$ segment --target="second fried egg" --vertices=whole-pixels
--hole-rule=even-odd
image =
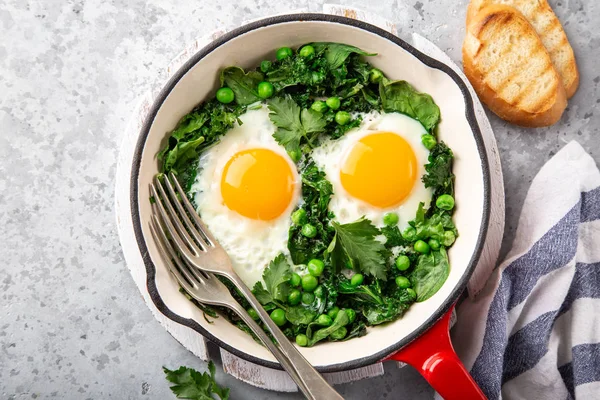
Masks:
[[[415,217],[420,201],[428,207],[432,194],[431,190],[426,188],[420,178],[424,175],[429,151],[421,144],[421,135],[428,133],[419,122],[407,116],[397,113],[380,114],[372,113],[365,116],[362,125],[346,133],[340,140],[327,140],[312,152],[312,157],[318,167],[324,171],[329,181],[333,183],[334,193],[328,208],[336,215],[336,220],[342,223],[352,222],[363,216],[369,219],[377,226],[383,226],[383,216],[389,212],[396,212],[400,218],[399,226],[402,230]]]

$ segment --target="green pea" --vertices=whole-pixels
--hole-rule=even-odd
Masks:
[[[413,241],[416,237],[416,230],[414,227],[410,226],[404,229],[404,230],[401,234],[404,239],[409,241]]]
[[[445,231],[444,234],[443,242],[442,242],[444,246],[448,247],[452,245],[454,242],[456,238],[456,235],[451,231]]]
[[[311,109],[320,113],[324,113],[328,108],[326,102],[321,100],[317,100],[311,105]]]
[[[369,78],[371,83],[378,83],[382,80],[383,76],[383,74],[381,70],[374,68],[369,72]]]
[[[344,338],[346,336],[347,332],[347,328],[345,327],[341,327],[331,333],[329,337],[333,340],[340,340]]]
[[[436,206],[441,209],[446,210],[451,210],[453,209],[455,205],[455,201],[453,197],[451,195],[447,194],[442,194],[444,195],[439,196],[436,201]]]
[[[345,111],[338,111],[335,115],[335,120],[338,125],[345,125],[351,121],[352,117],[351,117],[350,113],[349,113]]]
[[[248,308],[247,311],[249,315],[252,319],[256,321],[260,319],[259,315],[256,310],[252,308]]]
[[[407,288],[406,290],[409,295],[413,301],[417,299],[417,295],[413,288]]]
[[[285,312],[285,311],[279,308],[277,308],[271,312],[270,316],[273,321],[278,326],[282,326],[286,323]]]
[[[434,239],[430,239],[428,242],[429,245],[432,250],[439,250],[440,246],[440,242],[438,240]]]
[[[399,217],[397,213],[389,212],[391,213],[386,213],[383,218],[383,221],[386,226],[393,226],[397,225],[399,221]]]
[[[414,247],[415,251],[416,251],[423,254],[428,254],[430,251],[430,247],[427,243],[422,240],[418,240],[414,243]]]
[[[426,149],[431,150],[437,143],[436,139],[433,135],[427,134],[423,135],[422,136],[421,141],[423,142],[422,143]]]
[[[341,104],[340,98],[338,97],[328,97],[330,98],[326,99],[326,105],[333,110],[336,110],[340,108]]]
[[[337,316],[340,310],[339,307],[335,306],[334,307],[330,309],[327,313],[327,315],[333,319],[335,319]]]
[[[289,293],[287,301],[288,303],[289,304],[293,306],[298,304],[302,301],[301,300],[302,295],[300,291],[296,289],[294,289]]]
[[[287,47],[281,47],[283,48],[279,48],[276,52],[276,56],[277,60],[282,60],[288,57],[293,55],[293,52],[291,48]]]
[[[356,311],[352,309],[345,309],[346,314],[347,313],[349,321],[349,324],[353,323],[355,321],[356,317]]]
[[[309,274],[315,277],[318,277],[322,275],[324,268],[324,262],[318,259],[313,259],[309,261],[307,266]]]
[[[289,153],[288,154],[294,163],[296,163],[300,160],[302,156],[302,152],[299,150],[291,150],[287,152]]]
[[[396,267],[401,271],[405,271],[409,269],[410,267],[410,260],[408,256],[405,255],[401,255],[396,258],[395,263]]]
[[[301,278],[299,274],[295,273],[293,273],[289,281],[289,282],[292,287],[296,287],[300,286],[301,282]]]
[[[308,238],[313,238],[315,237],[317,233],[317,228],[312,225],[307,223],[303,225],[301,231],[302,235]]]
[[[268,72],[270,69],[272,65],[272,62],[268,60],[265,60],[261,62],[260,67],[261,71],[264,73]]]
[[[317,286],[318,286],[318,282],[317,278],[309,274],[308,275],[304,275],[301,279],[301,281],[302,287],[304,291],[310,292],[314,291]]]
[[[274,88],[272,84],[269,82],[264,81],[259,83],[257,88],[258,96],[263,99],[266,99],[272,96],[274,92]]]
[[[296,343],[297,344],[301,347],[304,347],[308,345],[308,337],[304,334],[298,334],[295,339]]]
[[[307,215],[306,210],[305,210],[301,208],[292,213],[291,217],[292,221],[295,225],[304,225],[307,221]]]
[[[302,47],[299,52],[299,55],[304,58],[307,58],[311,56],[315,53],[315,51],[314,47],[309,45],[306,45]]]
[[[332,323],[333,322],[331,317],[326,314],[322,314],[316,319],[315,323],[322,326],[330,326]]]
[[[411,285],[409,279],[403,276],[397,276],[395,280],[396,283],[399,288],[405,289],[410,287]]]
[[[234,100],[235,96],[233,90],[227,87],[223,87],[219,89],[218,89],[216,93],[216,97],[218,101],[224,104],[226,104],[230,103]]]
[[[306,305],[308,305],[312,304],[315,298],[314,294],[312,293],[305,292],[303,293],[302,294],[302,303]]]
[[[364,276],[361,274],[356,274],[354,275],[353,275],[350,282],[353,287],[356,287],[362,284],[364,280]]]

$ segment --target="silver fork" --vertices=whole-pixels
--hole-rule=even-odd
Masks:
[[[282,352],[289,361],[288,366],[296,373],[290,373],[291,377],[299,379],[301,383],[298,387],[307,389],[306,396],[310,399],[343,399],[310,364],[287,338],[262,307],[251,291],[233,269],[230,259],[226,252],[208,230],[192,206],[174,174],[170,173],[162,179],[157,174],[151,187],[151,193],[154,198],[153,208],[155,213],[160,215],[179,254],[192,266],[202,271],[224,276],[231,281],[257,312],[260,318],[274,337]]]
[[[183,289],[193,298],[203,304],[226,307],[236,313],[250,328],[273,354],[299,386],[304,393],[310,393],[298,376],[286,357],[263,330],[250,316],[231,294],[228,288],[217,278],[211,273],[206,273],[190,267],[185,261],[180,258],[167,237],[157,217],[153,216],[150,222],[151,233],[168,268]]]

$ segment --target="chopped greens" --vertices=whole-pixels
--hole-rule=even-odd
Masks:
[[[376,55],[353,46],[337,43],[319,42],[304,45],[296,52],[287,47],[278,50],[276,60],[264,60],[257,69],[246,71],[236,66],[224,68],[220,73],[221,95],[201,104],[181,119],[158,154],[162,172],[174,172],[189,190],[197,172],[199,155],[229,131],[247,110],[268,107],[270,120],[275,127],[274,140],[286,150],[301,175],[302,199],[292,213],[287,244],[289,255],[279,254],[264,270],[261,282],[256,283],[252,291],[264,308],[287,336],[301,346],[311,346],[323,340],[338,341],[366,335],[366,327],[397,320],[416,302],[426,301],[436,293],[448,277],[450,268],[447,250],[459,235],[452,219],[454,204],[453,152],[445,143],[437,141],[436,130],[441,118],[440,110],[430,95],[418,92],[407,81],[393,81],[368,63],[366,57]],[[422,181],[433,193],[429,208],[421,202],[414,218],[402,232],[398,225],[398,217],[388,218],[381,228],[365,217],[350,223],[339,223],[329,207],[334,188],[311,158],[311,152],[325,139],[338,139],[350,130],[361,125],[364,114],[372,111],[404,114],[419,121],[428,133],[421,138],[429,155]],[[177,396],[214,393],[223,398],[229,394],[214,384],[214,365],[210,376],[187,369],[166,372]],[[190,298],[211,318],[217,318],[216,310],[242,330],[254,336],[247,325],[234,313],[227,309],[201,305]],[[238,302],[247,310],[250,304],[223,278]],[[302,277],[295,272],[306,271]]]
[[[173,371],[163,367],[167,380],[172,383],[171,390],[176,396],[179,399],[204,400],[214,400],[216,395],[221,400],[229,400],[229,389],[219,386],[215,380],[215,364],[210,360],[208,366],[210,372],[201,373],[191,368],[183,367]]]

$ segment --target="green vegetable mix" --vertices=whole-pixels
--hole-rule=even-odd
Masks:
[[[454,197],[453,152],[436,134],[441,117],[440,110],[430,95],[419,92],[407,81],[391,81],[382,71],[368,64],[368,57],[374,55],[353,46],[336,43],[308,43],[296,49],[285,47],[274,49],[275,59],[263,60],[258,68],[246,71],[238,66],[225,67],[219,75],[220,83],[214,98],[199,105],[182,119],[170,134],[158,156],[162,172],[174,172],[189,193],[197,173],[199,156],[230,130],[247,110],[267,107],[274,130],[273,138],[286,151],[297,168],[301,181],[301,200],[291,213],[288,234],[288,255],[280,254],[264,269],[262,280],[253,285],[253,293],[273,320],[289,338],[301,346],[312,346],[321,341],[349,340],[366,334],[366,327],[398,320],[413,303],[427,300],[439,290],[449,275],[450,267],[447,250],[457,240],[458,232],[452,218],[456,206]],[[433,193],[429,204],[420,204],[413,220],[401,220],[396,212],[382,212],[382,219],[376,224],[365,217],[351,223],[340,223],[328,206],[334,193],[332,184],[311,158],[311,153],[325,140],[335,140],[361,124],[363,116],[372,111],[383,113],[402,113],[420,122],[427,132],[419,138],[429,154],[422,182]],[[216,319],[215,308],[240,329],[253,334],[238,316],[223,308],[209,307],[196,303],[208,315]],[[246,308],[253,319],[258,320],[258,313],[233,289],[231,294]]]

